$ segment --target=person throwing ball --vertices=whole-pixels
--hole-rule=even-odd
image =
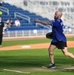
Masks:
[[[40,23],[47,25],[51,25],[52,27],[52,37],[53,35],[51,43],[48,49],[49,53],[50,63],[48,67],[46,68],[55,68],[56,67],[55,64],[54,60],[54,56],[53,52],[56,48],[61,49],[61,50],[65,56],[70,56],[68,57],[74,58],[74,55],[72,53],[68,52],[67,45],[67,41],[65,36],[63,32],[63,26],[64,26],[63,22],[61,18],[62,16],[62,12],[60,11],[56,11],[54,16],[54,20],[51,22],[47,21],[49,22],[45,21],[44,21],[37,19],[36,18],[35,22]]]

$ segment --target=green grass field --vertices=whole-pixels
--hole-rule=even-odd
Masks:
[[[48,74],[55,75],[74,75],[74,72],[70,70],[71,71],[62,71],[58,70],[60,71],[55,71],[51,70],[51,71],[48,69],[43,69],[42,66],[48,66],[48,65],[50,61],[48,55],[48,50],[46,49],[34,49],[32,50],[18,50],[12,51],[14,50],[10,51],[0,51],[0,75],[50,75]],[[74,66],[74,59],[72,59],[63,55],[61,51],[61,50],[56,49],[54,52],[55,58],[55,62],[57,67],[61,67],[61,68],[69,66]],[[7,41],[3,41],[3,46],[6,46],[19,45],[29,44],[42,43],[50,42],[52,40],[46,39],[33,39],[29,40],[17,40]],[[19,73],[8,71],[3,70],[3,69],[16,70],[24,72],[32,72],[28,74],[26,73]],[[74,53],[74,49],[73,48],[69,48],[69,51],[73,53]],[[67,39],[73,41],[74,39],[74,38],[69,38]],[[38,69],[40,70],[37,70]]]

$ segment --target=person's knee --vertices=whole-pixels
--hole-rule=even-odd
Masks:
[[[65,56],[68,56],[69,54],[68,49],[67,51],[67,47],[65,47],[62,51]]]
[[[48,50],[51,55],[52,53],[53,55],[53,49],[52,51],[49,47]]]
[[[68,52],[64,52],[64,55],[67,56],[70,54]]]

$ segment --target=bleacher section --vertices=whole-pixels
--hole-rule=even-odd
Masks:
[[[3,11],[3,13],[2,17],[3,21],[7,20],[8,19],[12,19],[10,20],[15,21],[17,18],[20,20],[21,26],[19,27],[10,27],[8,28],[9,32],[11,30],[26,30],[39,29],[46,29],[48,28],[38,25],[36,27],[36,23],[33,21],[37,18],[43,20],[49,20],[46,18],[44,18],[40,16],[35,14],[36,13],[30,13],[29,11],[21,9],[22,8],[16,8],[18,7],[8,4],[10,3],[4,3],[3,1],[2,6],[8,9],[9,11],[9,15]],[[15,12],[22,13],[20,14],[27,15],[29,18],[30,16],[30,23],[26,20],[22,18],[18,18],[19,17],[14,18],[14,14]]]

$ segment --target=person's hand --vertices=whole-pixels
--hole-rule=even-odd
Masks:
[[[36,19],[35,22],[39,23],[41,21],[38,19]]]

